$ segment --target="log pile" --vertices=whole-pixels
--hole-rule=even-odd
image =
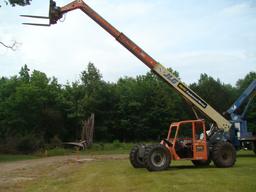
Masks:
[[[84,150],[93,144],[94,125],[94,114],[92,113],[90,117],[88,119],[83,121],[82,124],[81,138],[79,142],[64,142],[64,144],[68,145],[72,145],[79,148]]]

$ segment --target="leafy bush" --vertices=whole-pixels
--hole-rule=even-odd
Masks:
[[[48,150],[47,151],[47,156],[59,156],[68,155],[72,153],[73,151],[74,153],[74,150],[61,148],[60,147],[56,147],[56,148]]]
[[[17,152],[16,150],[17,142],[17,138],[15,137],[9,137],[7,138],[6,138],[4,142],[1,142],[0,147],[0,153],[7,154],[13,154]]]
[[[26,136],[19,138],[19,141],[18,139],[16,150],[20,153],[25,154],[29,154],[33,153],[39,149],[42,143],[39,138],[34,135],[26,135]]]
[[[116,148],[120,148],[121,146],[121,144],[119,140],[114,140],[113,143],[113,147]]]
[[[49,148],[51,149],[58,148],[62,147],[62,142],[60,138],[56,135],[50,140],[50,143]]]

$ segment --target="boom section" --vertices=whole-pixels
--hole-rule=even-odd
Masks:
[[[236,112],[248,99],[249,98],[248,104],[255,96],[256,94],[256,80],[253,80],[251,83],[244,91],[241,95],[227,111],[228,114],[232,114]],[[247,108],[246,106],[245,113]]]
[[[82,0],[76,0],[58,9],[55,8],[55,10],[60,10],[59,14],[55,14],[54,16],[50,17],[54,21],[60,19],[62,15],[68,12],[76,9],[80,9],[82,11],[86,14],[97,23],[117,40],[121,44],[126,48],[146,65],[155,73],[164,80],[170,85],[181,95],[194,106],[200,111],[216,123],[217,127],[225,131],[229,131],[230,127],[231,127],[231,123],[227,120],[206,102],[195,93],[185,84],[179,80],[176,76],[155,60],[149,55],[141,48],[137,45],[124,34],[120,32],[107,21],[96,12]],[[60,18],[55,18],[58,16]],[[55,24],[54,22],[51,24]]]

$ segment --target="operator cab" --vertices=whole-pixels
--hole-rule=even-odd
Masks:
[[[205,123],[204,120],[187,120],[189,121],[184,121],[173,123],[170,126],[167,139],[163,140],[161,144],[165,144],[167,148],[168,148],[172,155],[172,159],[177,160],[183,159],[198,160],[207,160],[208,156],[207,146],[206,135]]]

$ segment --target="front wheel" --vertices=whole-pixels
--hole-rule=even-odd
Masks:
[[[236,158],[236,151],[234,147],[231,143],[222,141],[216,143],[213,147],[212,155],[211,156],[214,163],[216,167],[220,167],[224,168],[231,167],[235,164]]]
[[[145,167],[150,171],[161,171],[166,170],[169,166],[171,159],[171,155],[169,151],[164,145],[160,144],[156,144],[148,146],[145,149],[144,159]]]

